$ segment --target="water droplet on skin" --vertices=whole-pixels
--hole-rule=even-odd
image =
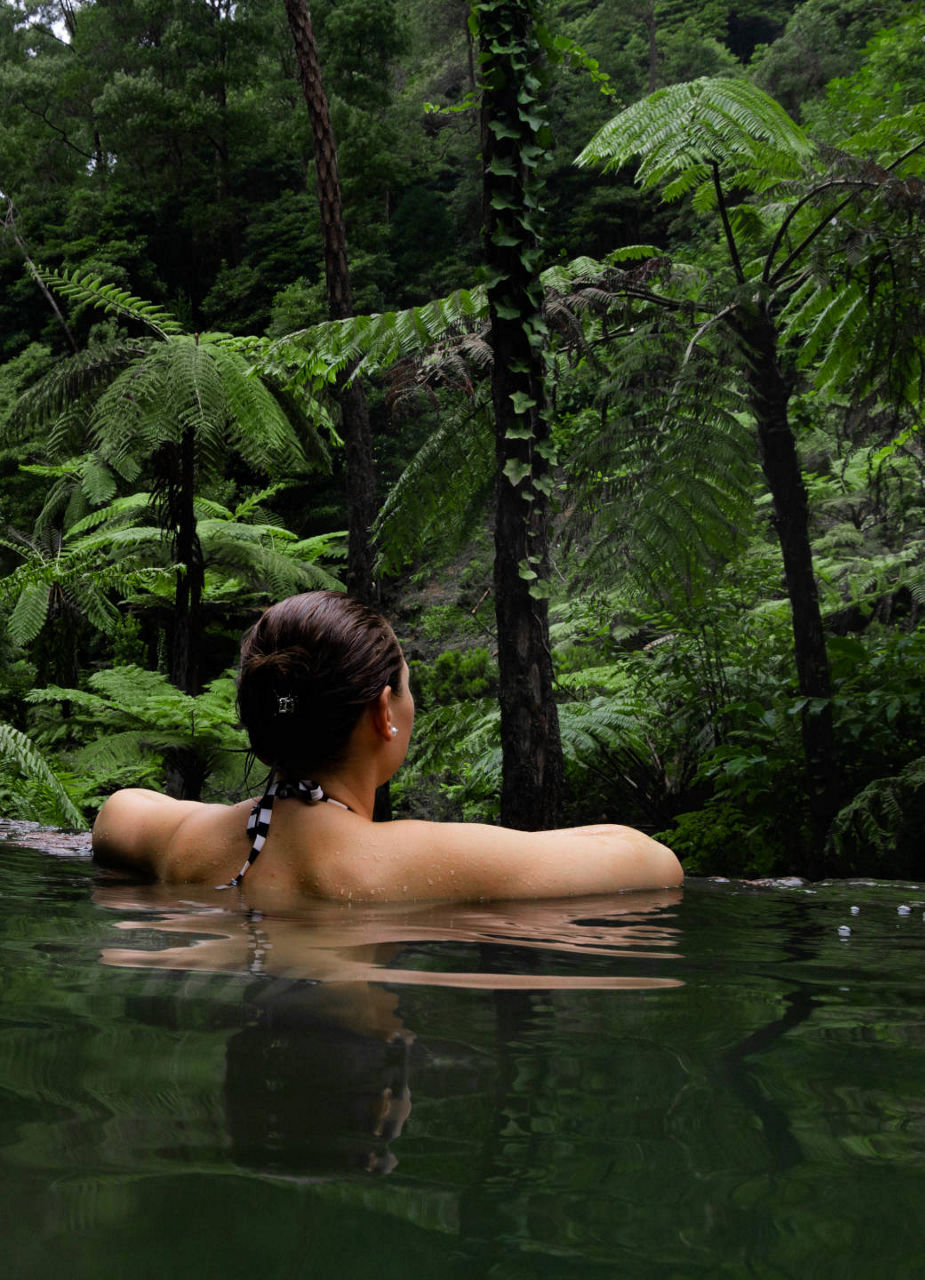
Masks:
[[[854,916],[859,915],[860,908],[853,904],[850,908],[850,914]]]
[[[846,925],[839,926],[837,931],[839,936],[843,938],[846,938],[850,936],[852,931],[850,927]]]

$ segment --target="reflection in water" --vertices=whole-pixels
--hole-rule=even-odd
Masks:
[[[351,906],[321,902],[290,905],[286,914],[255,910],[207,890],[179,898],[176,887],[103,881],[94,888],[95,904],[124,915],[113,926],[127,936],[125,945],[104,947],[100,957],[105,966],[248,975],[261,980],[249,994],[249,1024],[227,1041],[224,1098],[233,1159],[244,1167],[311,1180],[338,1169],[388,1173],[399,1163],[390,1148],[411,1112],[409,1076],[415,1036],[402,1022],[392,985],[470,988],[530,992],[575,989],[655,990],[681,986],[677,978],[646,974],[538,973],[538,959],[561,963],[564,956],[609,956],[621,961],[676,960],[677,928],[666,922],[666,912],[681,900],[679,890],[549,902]],[[479,962],[480,969],[444,971],[408,966],[435,961],[422,947],[447,942]],[[512,952],[526,972],[510,972]]]
[[[318,907],[247,916],[205,893],[121,885],[83,860],[12,847],[0,826],[0,1259],[16,1280],[149,1278],[251,1280],[256,1275],[335,1280],[356,1275],[560,1280],[841,1276],[919,1275],[918,1219],[925,1188],[924,890],[913,886],[843,885],[760,889],[693,882],[663,906],[637,895],[581,902],[360,910]],[[589,978],[631,985],[601,990]],[[852,921],[848,943],[836,930]]]
[[[228,1039],[224,1093],[232,1158],[241,1166],[306,1179],[330,1175],[333,1170],[389,1173],[398,1164],[389,1144],[399,1136],[412,1108],[408,1080],[412,1036],[398,1031],[387,1040],[330,1023],[294,987],[289,991],[256,1003],[253,1023]]]
[[[103,949],[102,963],[124,967],[166,968],[274,975],[324,982],[377,981],[400,984],[537,989],[603,987],[646,989],[677,986],[680,980],[641,973],[615,975],[455,972],[400,967],[394,961],[401,948],[436,942],[489,944],[557,955],[604,955],[638,960],[677,959],[677,925],[666,923],[663,913],[680,902],[681,890],[642,892],[611,897],[489,904],[404,904],[353,906],[318,901],[276,912],[254,910],[244,905],[227,907],[227,898],[208,890],[180,898],[175,886],[99,884],[93,898],[98,905],[143,917],[119,921],[115,927],[127,932],[144,931],[144,943]]]

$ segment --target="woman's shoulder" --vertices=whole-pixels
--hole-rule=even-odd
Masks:
[[[207,839],[218,835],[228,823],[228,816],[241,806],[230,807],[172,798],[159,792],[138,788],[127,788],[111,795],[101,808],[93,827],[92,845],[95,858],[103,865],[131,867],[167,879],[173,854],[179,844],[186,844],[187,829],[198,828]]]
[[[673,851],[638,830],[623,826],[609,825],[530,832],[475,823],[441,823],[402,819],[390,823],[370,824],[342,844],[335,857],[314,858],[314,891],[322,896],[386,900],[419,898],[486,899],[559,897],[633,889],[677,886],[684,876]]]

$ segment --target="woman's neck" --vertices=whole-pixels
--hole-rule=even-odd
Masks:
[[[347,806],[352,812],[368,819],[372,820],[377,784],[373,770],[364,770],[345,765],[340,768],[321,770],[314,780],[320,784],[326,796]]]

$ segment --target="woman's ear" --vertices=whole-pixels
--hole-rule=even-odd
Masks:
[[[388,684],[382,691],[376,700],[371,705],[373,726],[377,734],[387,741],[391,741],[391,707],[392,689]]]

